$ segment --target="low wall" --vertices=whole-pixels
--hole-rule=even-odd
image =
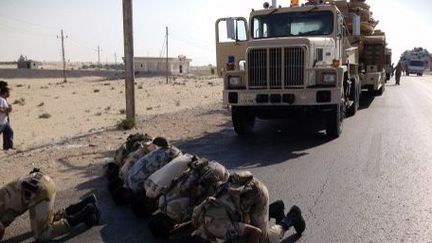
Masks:
[[[23,78],[28,79],[35,78],[62,78],[63,74],[62,70],[40,70],[18,69],[0,69],[0,79],[8,79]],[[123,77],[123,71],[95,70],[68,70],[66,73],[67,77],[74,78],[93,76],[106,78],[108,79],[119,78],[119,79]]]

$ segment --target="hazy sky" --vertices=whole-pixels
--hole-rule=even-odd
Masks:
[[[49,61],[61,61],[61,51],[60,41],[56,38],[62,28],[69,37],[65,42],[67,59],[71,61],[97,61],[97,46],[100,45],[103,51],[100,58],[102,62],[114,62],[114,53],[120,58],[123,54],[122,5],[120,0],[0,0],[0,60],[15,60],[22,54],[36,60]],[[135,56],[159,56],[162,49],[166,26],[170,27],[170,56],[177,56],[182,54],[193,59],[193,65],[215,64],[214,23],[218,17],[239,16],[247,17],[251,8],[260,9],[264,1],[257,0],[134,0],[134,22]],[[368,0],[375,17],[380,20],[379,28],[383,29],[388,35],[388,43],[394,51],[394,62],[399,58],[401,51],[418,46],[422,46],[432,51],[432,34],[431,30],[432,18],[432,1],[426,0]],[[278,0],[278,4],[285,6],[290,2]]]

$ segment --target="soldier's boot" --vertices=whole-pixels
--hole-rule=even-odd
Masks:
[[[84,209],[88,204],[91,204],[97,208],[98,208],[98,201],[96,195],[92,193],[93,194],[91,194],[83,199],[79,202],[75,204],[71,205],[65,209],[66,214],[69,215],[73,215]]]
[[[280,223],[285,216],[284,209],[285,211],[285,206],[282,200],[278,200],[269,205],[269,218],[273,218],[276,220],[276,224],[280,224]]]
[[[292,225],[294,227],[297,233],[297,234],[301,235],[304,231],[306,226],[305,221],[302,215],[302,213],[299,207],[295,206],[293,206],[288,213],[286,217],[284,217],[280,223],[286,232]]]
[[[99,211],[96,206],[92,204],[88,204],[80,211],[73,215],[66,217],[67,222],[69,223],[70,227],[74,227],[82,223],[84,223],[89,227],[91,227],[98,224],[100,219]]]

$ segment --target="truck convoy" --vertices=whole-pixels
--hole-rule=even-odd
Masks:
[[[281,7],[273,0],[271,5],[265,2],[263,10],[251,10],[249,21],[241,17],[217,19],[216,27],[217,71],[224,80],[223,100],[225,105],[231,107],[232,119],[235,131],[239,136],[252,132],[256,118],[265,119],[273,119],[295,117],[299,114],[313,114],[324,120],[327,135],[334,138],[339,137],[342,132],[344,118],[348,115],[352,116],[356,114],[362,89],[366,89],[371,93],[380,95],[385,91],[386,69],[390,64],[388,56],[390,52],[386,47],[385,33],[375,29],[378,22],[372,18],[370,7],[363,0],[339,1],[319,1],[309,0],[306,4],[300,5],[293,0],[289,7]]]
[[[405,70],[406,75],[408,76],[411,74],[415,74],[418,76],[423,76],[424,71],[430,68],[430,62],[432,58],[431,54],[425,49],[421,48],[413,48],[415,49],[409,51],[405,51],[402,55],[400,61],[402,64]]]

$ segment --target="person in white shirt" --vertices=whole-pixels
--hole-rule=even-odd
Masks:
[[[7,87],[2,87],[0,91],[0,133],[3,133],[3,149],[6,150],[13,149],[13,137],[14,133],[10,125],[9,120],[9,115],[11,111],[12,113],[12,108],[10,104],[8,104],[7,99],[10,95],[10,89]]]

